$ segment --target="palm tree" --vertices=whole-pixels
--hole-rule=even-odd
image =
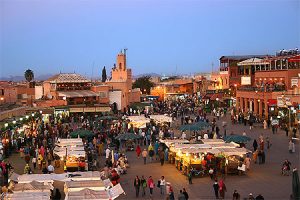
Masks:
[[[34,74],[32,70],[28,69],[27,69],[24,74],[25,79],[30,83],[34,78]]]

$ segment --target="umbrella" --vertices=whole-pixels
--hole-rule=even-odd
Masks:
[[[131,140],[139,139],[142,137],[133,133],[122,133],[124,134],[120,134],[114,138],[120,140],[126,140],[124,141]]]
[[[230,135],[225,137],[224,136],[224,141],[228,143],[230,142],[241,143],[245,143],[251,140],[252,139],[246,136],[238,135]]]
[[[91,137],[95,134],[94,133],[88,130],[85,130],[79,129],[71,133],[70,134],[71,138],[77,138],[78,136],[82,138],[83,137]]]
[[[299,182],[299,179],[298,170],[296,169],[293,170],[292,181],[292,186],[293,196],[295,200],[300,200]]]
[[[210,126],[209,125],[209,124],[205,122],[199,122],[192,124],[182,125],[179,129],[182,131],[188,131],[186,130],[192,131],[196,131],[205,129]]]

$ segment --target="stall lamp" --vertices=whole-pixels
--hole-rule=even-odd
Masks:
[[[24,118],[20,118],[20,121],[24,120],[22,119]]]
[[[5,125],[5,128],[8,127],[8,123],[5,123],[4,127]]]
[[[40,114],[42,114],[42,110],[40,110]]]
[[[14,119],[13,124],[16,124],[16,121]]]
[[[32,113],[32,118],[34,115],[34,113]]]
[[[26,119],[30,118],[28,117],[30,116],[26,115]]]

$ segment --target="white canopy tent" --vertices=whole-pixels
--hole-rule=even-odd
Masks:
[[[35,181],[42,182],[51,182],[51,184],[54,180],[61,181],[82,181],[97,180],[101,180],[100,177],[100,172],[98,171],[89,171],[87,172],[78,172],[58,174],[53,173],[51,174],[24,174],[19,176],[18,179],[18,183],[29,183],[35,180]]]
[[[147,123],[151,122],[150,121],[150,119],[145,117],[146,116],[140,115],[138,116],[129,116],[126,118],[130,121],[129,126],[132,125],[137,128],[145,128]]]
[[[85,151],[67,151],[67,156],[74,156],[78,158],[81,157],[85,157],[86,153]],[[66,151],[64,150],[65,151],[54,152],[52,152],[60,157],[62,157],[66,155]]]
[[[106,188],[102,180],[95,180],[83,181],[77,180],[79,181],[66,181],[65,183],[64,190],[66,194],[70,192],[73,192],[80,191],[87,188],[96,191],[102,191],[106,189]]]
[[[224,154],[224,155],[229,156],[243,156],[248,153],[251,153],[251,151],[245,148],[219,148],[218,150]]]
[[[44,183],[36,181],[33,181],[29,183],[19,183],[14,185],[14,193],[19,192],[43,192],[48,191],[50,194],[50,190],[52,190],[54,189],[52,185],[53,184]]]
[[[161,123],[168,122],[172,122],[172,120],[173,122],[172,117],[164,115],[150,115],[150,119],[154,119],[153,120],[158,122]]]
[[[176,144],[189,144],[189,140],[179,139],[160,139],[160,142],[165,144],[169,149],[170,146],[174,146]]]
[[[4,200],[36,200],[34,199],[43,200],[50,200],[50,196],[49,192],[20,192],[16,193],[8,193],[4,195]]]
[[[217,143],[221,144],[225,143],[224,140],[220,139],[202,139],[200,140],[204,143],[202,144],[217,144]]]
[[[109,192],[104,190],[100,191],[96,191],[89,189],[82,189],[84,190],[77,191],[73,191],[66,194],[65,199],[66,200],[90,200],[94,199],[101,200],[111,200],[110,195],[109,197]]]

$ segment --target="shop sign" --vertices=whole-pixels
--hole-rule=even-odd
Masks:
[[[245,76],[241,77],[241,85],[251,85],[251,77],[249,76]]]
[[[277,106],[279,107],[283,107],[292,106],[291,100],[290,97],[284,97],[280,96],[278,97],[277,98]]]
[[[70,112],[72,113],[83,112],[83,108],[70,108]]]
[[[84,112],[95,112],[95,107],[85,107],[84,110]]]
[[[96,112],[107,112],[111,111],[111,108],[109,107],[96,107]]]
[[[298,79],[293,78],[292,80],[291,78],[291,87],[296,86],[298,86]]]

